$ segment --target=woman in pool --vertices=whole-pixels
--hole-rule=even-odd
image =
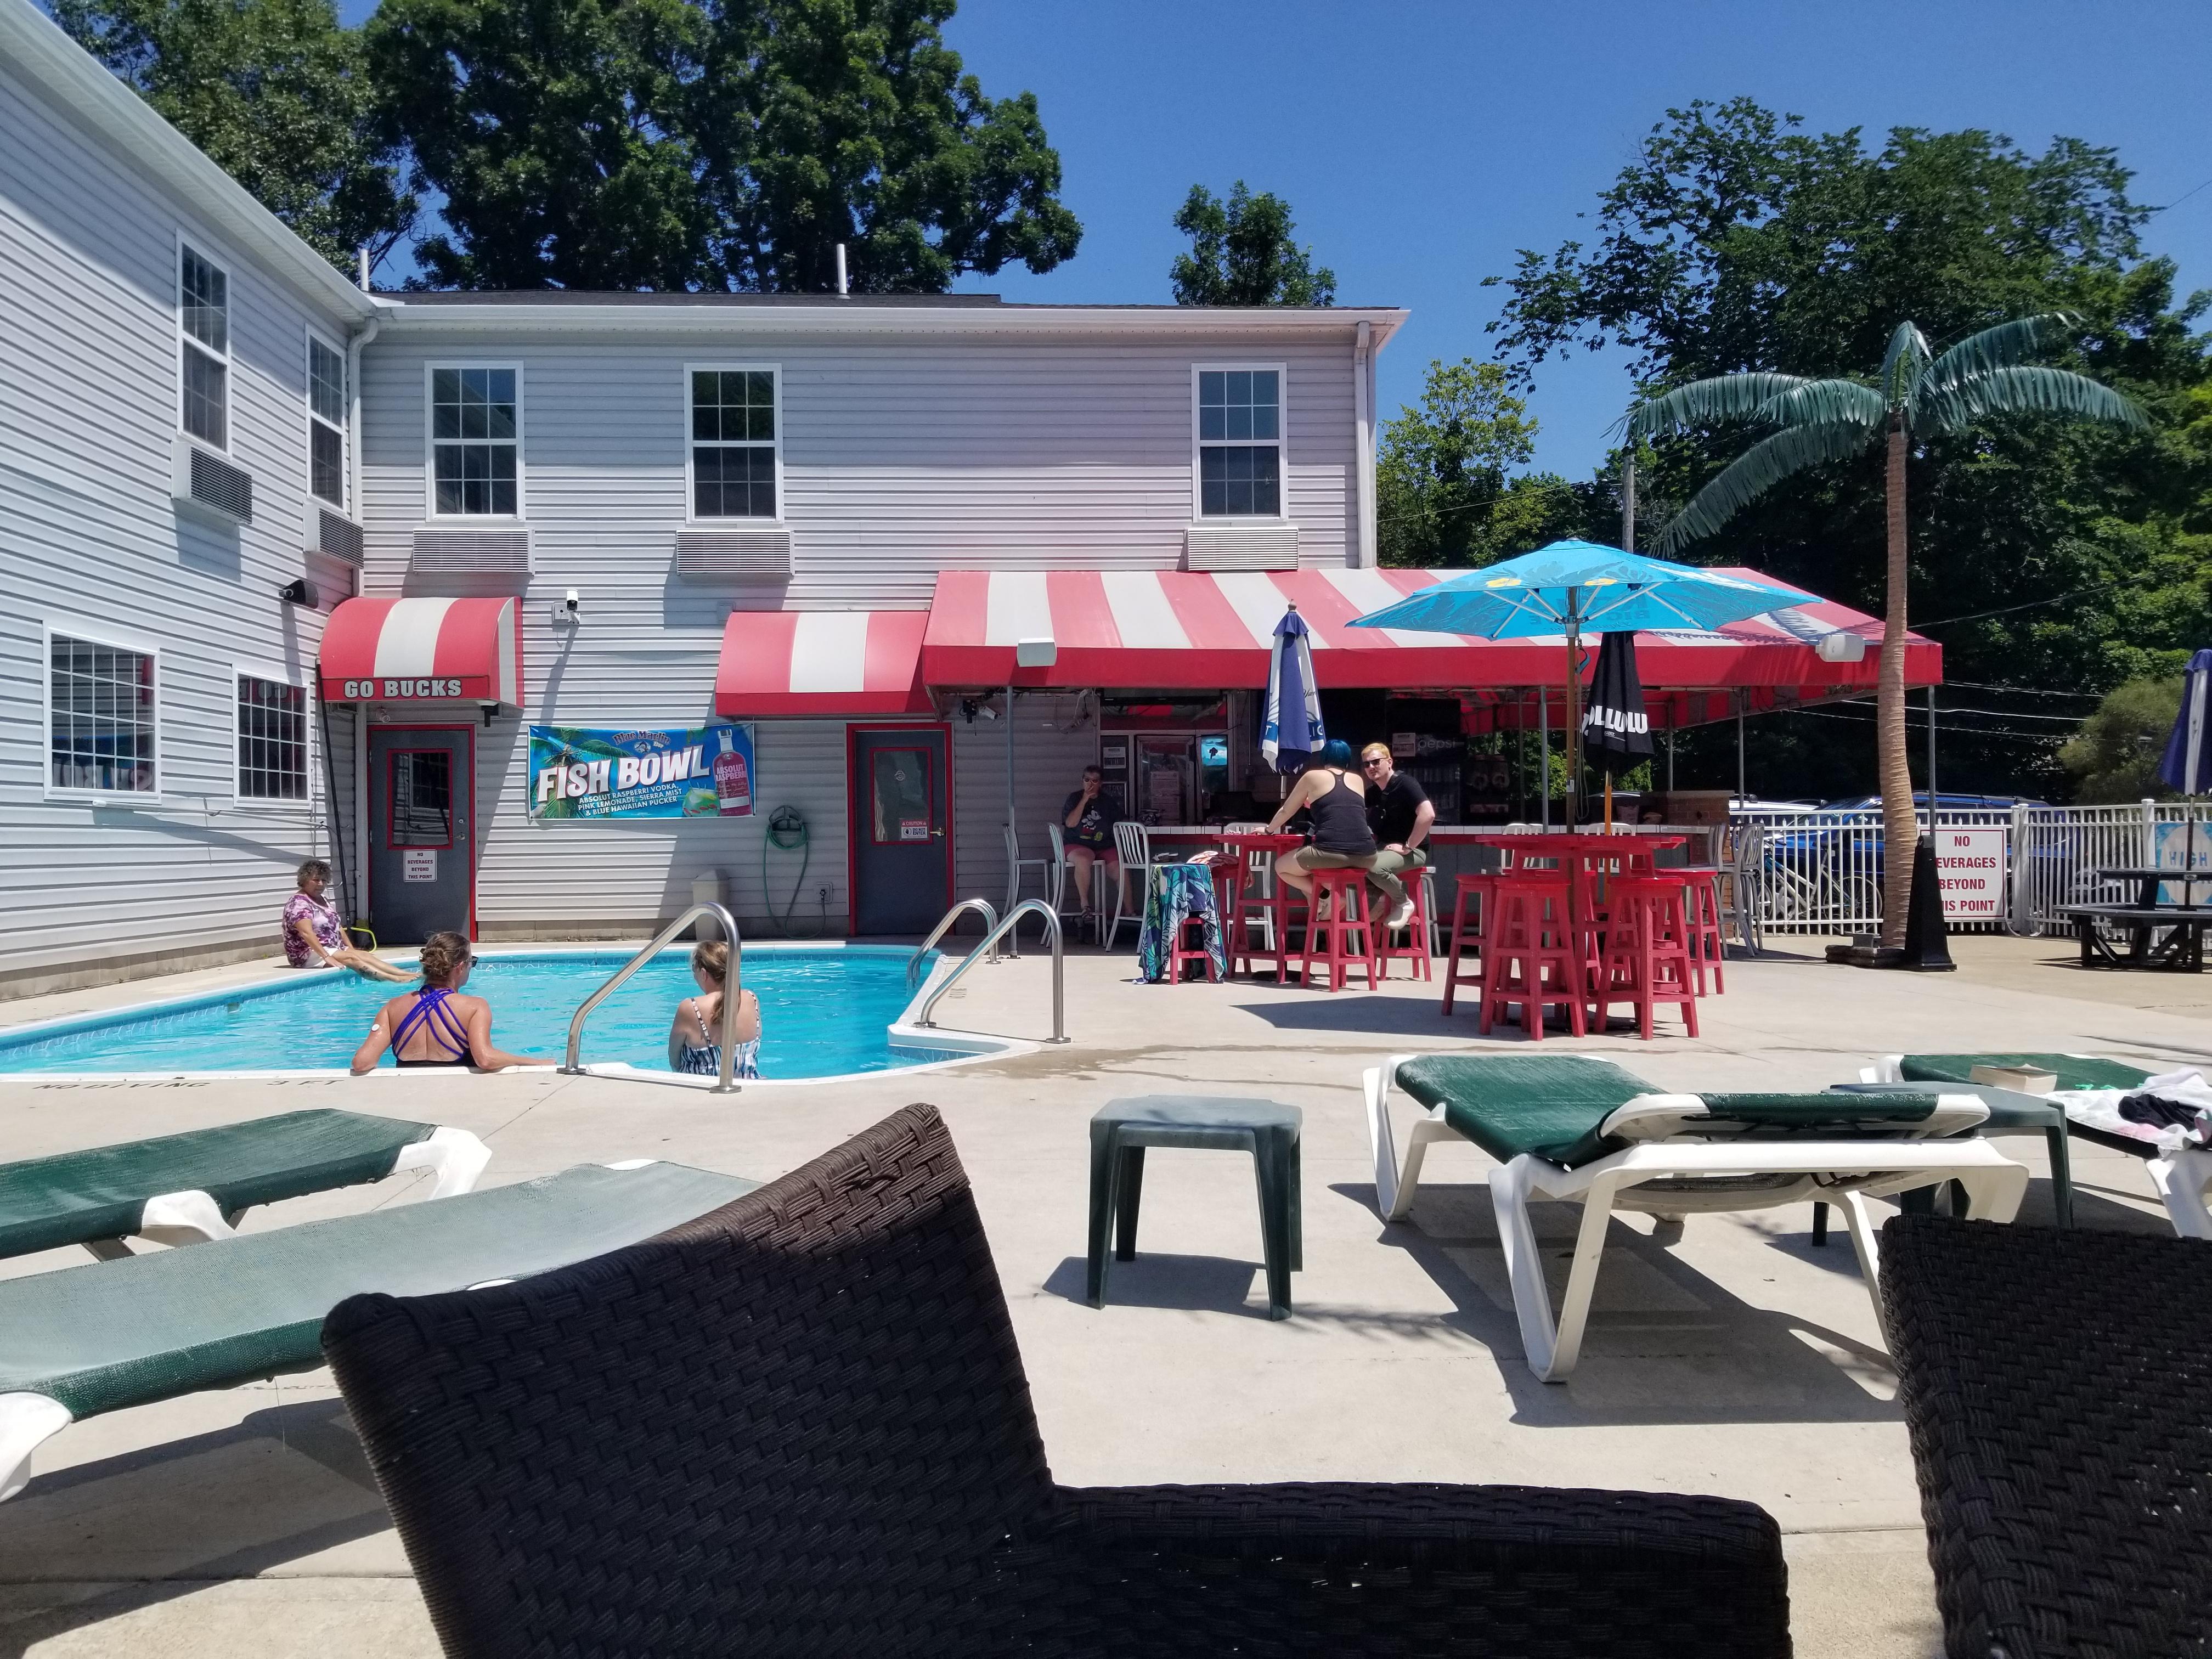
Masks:
[[[728,945],[719,940],[697,944],[690,956],[691,969],[701,994],[679,1002],[669,1034],[668,1055],[672,1069],[684,1073],[720,1076],[722,1007],[729,963]],[[759,1005],[752,992],[740,988],[737,1019],[737,1049],[731,1073],[735,1079],[757,1079],[759,1076],[757,1062],[762,1027]]]
[[[491,1011],[483,998],[460,994],[474,961],[470,940],[458,933],[442,932],[432,934],[419,951],[423,988],[385,1003],[350,1065],[354,1075],[371,1073],[388,1048],[398,1066],[471,1066],[487,1072],[510,1066],[550,1066],[554,1060],[513,1054],[496,1048],[491,1041]]]
[[[312,859],[301,863],[295,875],[298,890],[287,902],[283,915],[283,939],[289,964],[295,968],[340,967],[387,981],[404,982],[413,977],[404,970],[348,943],[335,902],[324,896],[331,871],[325,861]]]

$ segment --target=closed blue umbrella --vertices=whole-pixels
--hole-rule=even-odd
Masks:
[[[1326,739],[1312,666],[1310,631],[1294,605],[1291,605],[1274,631],[1261,749],[1264,762],[1279,773],[1298,773]]]
[[[2212,788],[2212,649],[2200,649],[2193,654],[2185,672],[2183,701],[2158,770],[2161,781],[2186,797],[2194,797]],[[2194,814],[2191,813],[2185,835],[2185,868],[2194,868]]]
[[[1561,540],[1522,556],[1430,586],[1400,602],[1357,619],[1352,625],[1452,633],[1495,640],[1564,634],[1566,639],[1570,777],[1574,778],[1581,635],[1586,631],[1709,630],[1802,601],[1802,595],[1739,577],[1578,540]]]

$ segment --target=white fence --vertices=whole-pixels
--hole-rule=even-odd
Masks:
[[[2003,922],[1954,924],[1954,927],[1996,927],[2024,935],[2069,928],[2062,912],[2067,905],[2133,902],[2138,890],[2131,884],[2099,877],[2100,868],[2212,868],[2212,804],[2145,801],[2130,805],[2069,807],[2017,805],[2008,809],[1939,811],[1937,827],[2008,829]],[[1881,923],[1884,833],[1880,807],[1844,811],[1775,807],[1739,808],[1732,822],[1762,832],[1755,874],[1762,926],[1768,932],[1842,933],[1875,932]]]

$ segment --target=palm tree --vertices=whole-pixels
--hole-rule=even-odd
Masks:
[[[2137,427],[2148,424],[2141,410],[2126,397],[2083,375],[2024,360],[2075,331],[2074,318],[2053,312],[1978,331],[1936,356],[1919,328],[1909,320],[1896,326],[1875,382],[1754,372],[1700,380],[1643,403],[1630,416],[1630,441],[1715,424],[1747,422],[1777,428],[1709,482],[1662,532],[1654,550],[1664,555],[1719,530],[1738,512],[1784,479],[1814,467],[1853,457],[1881,440],[1887,445],[1887,610],[1879,662],[1876,737],[1887,847],[1910,848],[1917,841],[1904,718],[1907,592],[1906,463],[1912,436],[1958,432],[1993,414],[2053,414]],[[1909,901],[1911,860],[1893,855],[1884,860],[1884,943],[1901,944]]]

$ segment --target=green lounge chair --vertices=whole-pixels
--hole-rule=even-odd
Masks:
[[[323,1317],[346,1297],[375,1291],[405,1296],[453,1291],[541,1273],[647,1238],[739,1197],[759,1183],[670,1164],[647,1161],[609,1166],[581,1166],[547,1177],[411,1206],[224,1239],[190,1249],[150,1252],[0,1282],[0,1500],[22,1489],[35,1447],[72,1421],[94,1414],[320,1366]]]
[[[408,1169],[432,1169],[437,1176],[432,1198],[469,1192],[489,1159],[489,1149],[465,1130],[336,1110],[307,1110],[0,1165],[0,1259],[80,1243],[102,1260],[128,1255],[130,1237],[173,1246],[229,1237],[243,1212],[252,1206],[378,1180]]]
[[[1860,1075],[1870,1083],[1967,1083],[1975,1066],[2029,1068],[2051,1073],[2057,1079],[2051,1101],[2062,1105],[2064,1093],[2078,1090],[2138,1089],[2154,1073],[2133,1064],[2102,1057],[2064,1053],[2003,1053],[1886,1055]],[[2073,1121],[2066,1133],[2146,1158],[2148,1173],[2178,1236],[2212,1241],[2212,1210],[2208,1210],[2205,1195],[2212,1182],[2212,1150],[2172,1150]],[[2199,1068],[2212,1076],[2212,1063]]]
[[[1577,1361],[1609,1217],[1616,1206],[1674,1218],[1691,1212],[1742,1212],[1821,1199],[1844,1206],[1878,1322],[1881,1316],[1875,1239],[1863,1199],[1953,1180],[1966,1189],[1975,1214],[2008,1221],[2027,1186],[2027,1170],[1977,1139],[1952,1139],[1984,1121],[1986,1108],[1973,1098],[1923,1094],[1665,1093],[1610,1062],[1590,1057],[1399,1055],[1364,1074],[1377,1194],[1387,1220],[1407,1218],[1427,1144],[1449,1135],[1469,1140],[1499,1162],[1488,1178],[1528,1365],[1542,1381],[1565,1381]],[[1562,1307],[1554,1319],[1528,1206],[1538,1199],[1581,1202],[1583,1213]],[[1413,1125],[1401,1173],[1389,1107],[1393,1089],[1402,1089],[1424,1111]]]

